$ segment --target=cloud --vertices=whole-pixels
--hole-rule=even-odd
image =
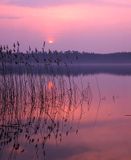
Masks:
[[[17,5],[20,6],[35,7],[44,7],[53,6],[67,4],[76,3],[80,2],[80,1],[80,0],[47,0],[48,1],[39,0],[35,1],[37,0],[27,0],[29,1],[25,0],[2,0],[0,3],[7,4]],[[81,0],[81,1],[82,2],[84,1],[88,1],[86,0]]]
[[[131,1],[129,0],[118,0],[120,1],[116,0],[95,0],[91,2],[98,5],[114,6],[115,7],[126,7],[127,8],[131,7]]]
[[[0,16],[0,20],[1,19],[14,20],[21,19],[23,17],[15,16]]]
[[[63,5],[67,4],[67,5],[71,4],[75,4],[79,3],[81,4],[85,3],[88,4],[101,6],[104,5],[108,6],[123,7],[131,7],[131,3],[130,0],[118,0],[120,1],[116,0],[1,0],[0,4],[8,4],[20,6],[31,7],[47,7],[52,6]]]

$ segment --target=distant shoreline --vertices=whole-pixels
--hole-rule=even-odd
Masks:
[[[40,74],[59,75],[69,75],[89,74],[99,74],[101,73],[108,74],[127,75],[131,75],[131,53],[120,53],[104,54],[84,53],[80,53],[76,51],[59,52],[55,51],[50,51],[48,54],[47,52],[41,53],[42,52],[34,53],[32,52],[27,54],[21,53],[15,53],[11,54],[7,53],[1,53],[0,56],[0,74]],[[4,69],[2,66],[3,63]]]
[[[131,62],[131,52],[127,52],[106,54],[85,53],[85,52],[82,53],[75,51],[57,52],[59,51],[49,51],[49,53],[45,52],[41,53],[43,52],[34,53],[36,52],[26,53],[13,53],[11,54],[7,52],[8,53],[0,53],[0,62],[10,63],[12,64],[17,63],[15,64],[22,63],[30,63],[28,64],[35,63],[47,63],[68,64],[94,64],[113,63],[111,64],[116,63],[123,64],[121,63],[128,64],[126,63],[130,64]]]

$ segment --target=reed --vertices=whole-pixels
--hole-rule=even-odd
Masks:
[[[65,135],[68,136],[74,129],[74,132],[78,133],[78,127],[74,128],[73,123],[75,111],[78,109],[79,105],[81,105],[81,111],[79,119],[80,121],[82,114],[83,101],[86,100],[88,101],[88,105],[91,105],[92,95],[91,88],[89,84],[84,90],[79,90],[78,86],[75,83],[74,78],[70,74],[69,69],[67,64],[65,64],[67,68],[68,76],[62,76],[54,75],[53,72],[52,67],[50,67],[51,63],[54,62],[53,56],[50,51],[45,63],[47,71],[52,73],[52,75],[37,75],[33,74],[33,66],[29,63],[31,58],[40,64],[39,57],[37,60],[36,54],[32,51],[30,46],[28,52],[31,56],[26,55],[20,52],[20,45],[18,41],[16,44],[14,42],[13,49],[9,51],[8,47],[0,47],[0,53],[3,70],[3,74],[0,77],[0,148],[1,152],[4,151],[5,147],[10,148],[9,157],[10,159],[14,159],[16,153],[24,154],[25,151],[28,150],[29,146],[34,146],[35,151],[37,160],[39,157],[39,152],[43,152],[43,158],[47,157],[46,156],[46,145],[50,140],[51,138],[55,138],[56,143],[60,143]],[[6,74],[6,66],[8,62],[15,63],[15,67],[24,64],[26,70],[31,70],[30,74],[22,74],[24,75],[16,74]],[[60,67],[61,56],[57,55],[56,60],[56,64]],[[41,54],[44,54],[45,43],[44,42]],[[10,57],[12,59],[7,61]],[[11,53],[14,56],[10,56]],[[22,54],[19,57],[18,54]],[[38,55],[38,49],[37,52]],[[21,57],[21,59],[18,58]]]

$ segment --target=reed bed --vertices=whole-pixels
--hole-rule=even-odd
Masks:
[[[8,147],[8,159],[15,159],[15,155],[24,154],[29,148],[29,146],[34,146],[35,154],[36,158],[40,160],[39,153],[42,153],[43,157],[42,159],[46,159],[46,145],[52,138],[55,139],[56,143],[60,143],[65,135],[68,136],[70,132],[74,132],[78,133],[78,126],[77,124],[74,128],[73,124],[75,111],[80,107],[80,114],[78,120],[78,124],[82,115],[82,107],[85,100],[89,107],[92,101],[92,93],[90,85],[88,83],[87,87],[81,90],[75,83],[74,79],[71,75],[67,64],[66,64],[68,76],[64,76],[53,75],[37,75],[33,74],[33,67],[29,64],[30,61],[26,61],[25,58],[17,59],[17,54],[21,54],[19,48],[20,44],[18,43],[13,45],[13,50],[9,50],[9,47],[0,47],[0,56],[3,60],[1,60],[2,70],[2,74],[0,77],[0,146],[1,158],[7,151]],[[26,69],[31,71],[31,73],[27,75],[28,74],[19,75],[21,74],[6,74],[6,66],[8,62],[4,61],[5,57],[10,55],[10,54],[14,54],[14,60],[11,56],[10,62],[15,63],[16,67],[22,63],[26,65]],[[53,60],[49,51],[48,64],[46,59],[46,69],[50,72],[52,72],[52,68],[50,66]],[[34,57],[33,53],[30,47],[28,53],[31,53],[33,59],[38,63],[37,57]],[[56,64],[59,65],[61,57],[57,56]],[[45,44],[43,44],[43,53],[44,49]],[[36,49],[35,52],[39,52]]]

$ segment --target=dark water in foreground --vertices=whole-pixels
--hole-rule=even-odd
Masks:
[[[0,75],[0,159],[3,160],[11,159],[26,160],[30,159],[35,160],[35,159],[60,160],[80,160],[78,159],[87,160],[130,160],[131,158],[131,80],[131,76],[105,74],[89,75],[66,76],[62,75],[57,76],[45,75],[44,74],[38,75],[25,74],[21,75],[13,74],[8,74],[4,76]]]

